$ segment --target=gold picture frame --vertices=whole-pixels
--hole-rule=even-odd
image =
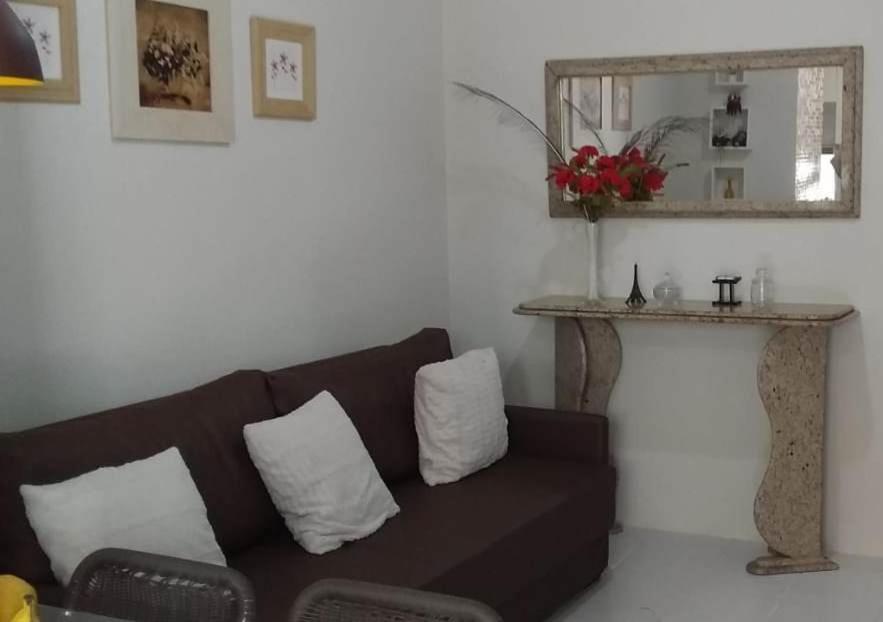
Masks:
[[[28,87],[14,87],[0,89],[0,101],[59,103],[80,103],[79,66],[75,0],[10,0],[10,6],[34,38],[45,76],[43,85]]]
[[[314,27],[302,24],[251,17],[251,30],[253,112],[255,117],[313,120],[317,117],[316,70],[316,32]]]

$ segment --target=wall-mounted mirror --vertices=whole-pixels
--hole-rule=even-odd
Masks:
[[[628,202],[615,207],[609,216],[779,217],[858,217],[860,212],[862,94],[862,47],[834,48],[697,55],[547,61],[546,67],[547,131],[566,153],[585,144],[604,146],[609,154],[618,153],[638,131],[672,121],[683,126],[667,135],[661,148],[670,171],[663,191],[650,202]],[[568,201],[569,195],[550,182],[550,209],[552,217],[577,217],[583,214]],[[557,163],[550,152],[550,165]]]

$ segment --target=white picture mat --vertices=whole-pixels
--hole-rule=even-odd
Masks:
[[[302,43],[268,38],[265,42],[265,52],[266,94],[267,98],[294,101],[304,101],[304,78],[303,47]],[[295,68],[294,76],[286,72],[284,67],[278,65],[283,58]],[[273,62],[277,63],[277,69],[273,67]]]
[[[45,80],[61,80],[63,76],[61,38],[61,13],[59,7],[32,4],[12,1],[8,4],[22,23],[27,27],[36,46]]]
[[[210,67],[212,83],[212,112],[199,112],[141,107],[138,80],[137,53],[137,32],[135,0],[106,0],[110,81],[112,130],[115,138],[192,142],[231,143],[234,135],[231,14],[230,0],[175,0],[174,4],[209,11]]]

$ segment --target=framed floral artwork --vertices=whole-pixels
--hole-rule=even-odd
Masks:
[[[317,105],[316,84],[316,32],[312,26],[253,17],[251,21],[253,107],[255,117],[263,117],[312,120],[316,118]]]
[[[31,87],[16,87],[0,89],[0,100],[65,103],[79,103],[80,99],[77,32],[75,0],[10,0],[9,5],[34,40],[44,76],[44,84]]]
[[[234,130],[230,0],[106,0],[109,56],[112,130],[114,138],[217,143],[232,143]]]

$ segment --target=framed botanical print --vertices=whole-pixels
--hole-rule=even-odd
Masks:
[[[571,100],[580,112],[578,126],[584,130],[592,128],[599,130],[603,128],[602,81],[602,76],[575,78],[571,82],[574,91],[571,95]]]
[[[10,0],[9,5],[34,40],[44,76],[44,84],[37,86],[4,88],[0,90],[0,100],[65,103],[79,103],[80,99],[77,32],[75,0]]]
[[[614,76],[612,82],[613,86],[612,109],[613,107],[612,122],[612,128],[615,130],[626,131],[632,131],[632,90],[633,82],[631,76]]]
[[[566,85],[567,91],[566,97],[567,109],[569,110],[567,127],[569,132],[569,144],[575,148],[595,141],[594,132],[603,129],[603,100],[602,77],[582,77],[570,79]]]
[[[255,117],[265,117],[311,120],[316,119],[316,32],[312,26],[253,17],[251,24],[253,108]]]
[[[232,143],[234,130],[230,0],[106,0],[107,17],[112,129],[114,138],[217,143]]]

